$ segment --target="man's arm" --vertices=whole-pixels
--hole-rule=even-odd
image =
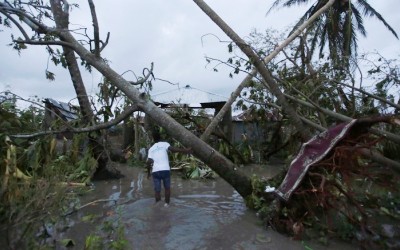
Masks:
[[[150,178],[152,166],[154,162],[153,159],[149,158],[148,158],[146,162],[147,174],[147,178]]]

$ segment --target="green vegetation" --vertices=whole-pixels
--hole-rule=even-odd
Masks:
[[[12,98],[4,101],[0,106],[0,119],[1,123],[0,130],[0,176],[1,180],[0,205],[0,239],[1,245],[11,248],[28,249],[41,249],[49,244],[48,239],[55,236],[56,231],[48,229],[60,219],[63,214],[73,206],[80,192],[85,190],[91,175],[97,163],[86,150],[81,150],[84,136],[75,136],[68,150],[64,150],[68,141],[56,140],[51,135],[34,139],[21,139],[12,135],[36,131],[40,128],[43,118],[43,112],[32,107],[22,110],[17,110],[15,101],[11,102],[8,100],[16,100]],[[35,237],[39,234],[39,240]]]
[[[102,225],[98,228],[96,233],[92,233],[86,237],[85,244],[85,249],[92,250],[121,250],[128,249],[129,244],[125,236],[125,228],[121,220],[120,210],[117,207],[117,218],[109,218],[103,221]]]

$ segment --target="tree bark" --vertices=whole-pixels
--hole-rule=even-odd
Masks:
[[[136,159],[140,159],[140,124],[140,117],[138,113],[137,117],[134,117],[134,151],[136,158]]]

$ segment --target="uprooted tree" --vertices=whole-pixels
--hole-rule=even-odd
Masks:
[[[3,23],[7,26],[15,25],[23,36],[13,41],[15,49],[21,49],[29,45],[46,46],[49,53],[63,62],[68,69],[77,94],[82,114],[84,118],[80,128],[69,128],[69,131],[78,133],[85,132],[97,131],[119,123],[134,111],[142,111],[153,120],[167,131],[170,136],[176,139],[185,146],[193,149],[194,155],[205,163],[237,190],[239,194],[249,201],[249,205],[258,209],[264,209],[272,199],[261,190],[258,184],[262,183],[262,189],[266,187],[264,182],[255,181],[243,174],[237,166],[205,142],[220,118],[220,113],[201,140],[156,106],[145,92],[141,92],[138,87],[146,81],[153,73],[152,67],[144,78],[137,82],[128,81],[109,66],[105,59],[101,57],[101,52],[108,43],[108,35],[106,41],[100,40],[100,33],[93,1],[89,0],[94,28],[93,38],[89,42],[89,49],[76,38],[79,35],[68,29],[70,5],[64,0],[51,0],[48,6],[33,0],[23,4],[19,1],[10,2],[6,1],[0,2],[0,12],[4,18]],[[289,126],[299,135],[300,141],[304,142],[311,138],[311,129],[324,130],[330,125],[323,119],[324,115],[332,116],[334,120],[345,121],[351,121],[350,117],[325,109],[322,104],[318,105],[309,98],[293,95],[296,90],[292,84],[284,85],[284,80],[272,74],[268,67],[268,62],[303,30],[316,18],[333,4],[335,0],[330,0],[296,31],[291,37],[268,56],[263,59],[253,51],[251,47],[244,41],[207,6],[202,0],[193,1],[230,37],[249,59],[250,65],[254,68],[238,88],[227,103],[226,107],[231,105],[244,87],[248,86],[250,80],[258,73],[260,77],[257,84],[268,90],[277,100],[267,104],[272,106],[284,114],[290,122]],[[121,114],[112,121],[96,124],[93,113],[85,91],[76,59],[76,55],[88,66],[97,70],[132,102]],[[98,162],[99,169],[107,167],[108,158],[104,155],[100,137],[98,133],[90,138],[93,155]],[[389,132],[370,128],[366,133],[398,143],[399,137]],[[288,227],[302,226],[306,215],[299,212],[291,215]],[[322,180],[319,184],[320,190],[325,188],[324,182],[335,186],[335,180],[326,180],[322,173],[315,171],[310,174],[310,178]],[[387,163],[386,158],[378,154],[372,154],[367,150],[360,150],[358,154],[381,163]],[[307,112],[313,115],[318,112],[320,120],[311,121],[305,114],[300,114],[297,110],[305,107],[316,110]],[[274,222],[281,214],[271,211],[265,211],[268,223]],[[53,47],[62,47],[63,53],[55,54]],[[54,20],[55,26],[47,25],[48,20]],[[354,147],[359,144],[353,142],[349,144]],[[273,208],[280,208],[275,201]],[[391,119],[377,121],[391,122]],[[336,188],[333,192],[337,193],[340,188]],[[345,196],[350,192],[341,192]],[[34,31],[30,35],[28,29]],[[47,134],[39,132],[35,135]],[[51,18],[44,22],[45,17]],[[328,203],[321,198],[322,202]],[[26,6],[30,7],[28,12]]]

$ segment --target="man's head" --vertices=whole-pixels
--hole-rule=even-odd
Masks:
[[[161,136],[159,132],[154,132],[153,134],[153,138],[155,143],[160,141],[161,140]]]

